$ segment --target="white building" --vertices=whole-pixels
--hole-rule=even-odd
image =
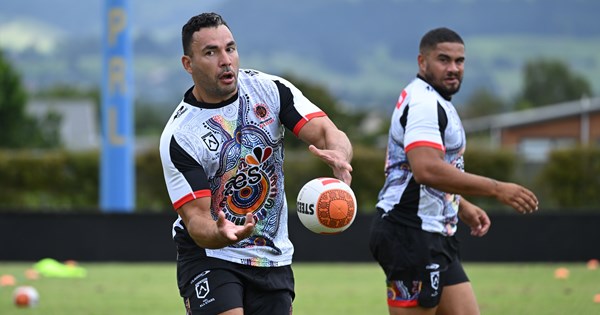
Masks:
[[[56,99],[54,100],[32,100],[27,105],[27,110],[28,114],[37,118],[43,119],[47,114],[52,112],[57,114],[61,117],[60,132],[61,142],[65,149],[76,151],[98,149],[100,146],[100,128],[99,130],[96,108],[92,100],[72,100]]]

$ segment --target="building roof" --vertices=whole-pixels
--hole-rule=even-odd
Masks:
[[[600,111],[600,97],[595,98],[584,98],[580,100],[561,103],[524,110],[463,120],[463,125],[466,133],[483,131],[517,126],[547,121],[562,118]]]

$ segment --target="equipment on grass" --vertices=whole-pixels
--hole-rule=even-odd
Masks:
[[[34,264],[33,268],[41,275],[45,277],[68,278],[86,278],[87,272],[85,268],[76,265],[76,261],[67,261],[63,263],[51,258],[45,258]]]
[[[297,213],[300,220],[304,226],[313,232],[320,234],[337,234],[347,229],[353,222],[356,216],[357,208],[357,204],[355,195],[352,189],[345,183],[335,178],[321,177],[312,180],[306,183],[301,189],[297,198]]]
[[[28,308],[37,306],[39,302],[39,294],[35,288],[30,286],[19,286],[14,290],[13,297],[14,304],[18,307]]]

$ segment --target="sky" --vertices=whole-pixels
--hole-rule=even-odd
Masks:
[[[600,59],[594,55],[600,41],[600,26],[594,4],[600,3],[595,0],[391,0],[383,1],[351,0],[303,1],[303,6],[294,6],[295,0],[258,0],[254,1],[232,0],[175,0],[167,2],[150,2],[142,0],[130,0],[134,34],[149,33],[155,38],[168,40],[179,34],[181,27],[190,16],[199,12],[216,10],[224,15],[234,30],[242,52],[242,64],[278,74],[294,71],[301,77],[322,80],[339,95],[351,94],[355,91],[372,91],[378,95],[386,94],[387,99],[396,97],[398,88],[397,78],[405,80],[415,73],[414,58],[418,36],[427,28],[440,23],[447,23],[460,30],[466,40],[470,63],[464,90],[471,85],[493,81],[502,95],[512,96],[520,84],[515,68],[529,58],[536,58],[540,52],[572,62],[574,69],[584,72],[594,84],[596,92],[600,94]],[[5,0],[0,3],[0,46],[24,50],[33,46],[42,51],[56,49],[60,38],[98,36],[102,27],[103,0],[55,0],[50,7],[44,0]],[[144,63],[160,76],[169,77],[173,63],[154,61]],[[545,32],[546,40],[534,43],[529,36],[539,36]],[[179,58],[180,47],[170,47],[174,60]],[[526,8],[533,6],[544,7],[542,9],[524,14]],[[338,12],[338,15],[322,16],[322,12]],[[467,12],[466,8],[478,8],[477,14]],[[355,72],[339,73],[342,66]],[[513,10],[515,3],[520,4],[523,10]],[[505,41],[510,41],[516,47],[505,47]],[[369,6],[368,13],[363,9],[366,2]],[[507,50],[507,58],[501,56],[503,50]],[[387,79],[377,81],[372,76]],[[512,66],[509,72],[506,65]]]

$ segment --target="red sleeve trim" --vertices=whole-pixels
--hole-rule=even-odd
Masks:
[[[407,152],[417,147],[421,147],[426,146],[424,147],[429,147],[440,150],[445,152],[445,149],[443,145],[435,142],[425,141],[417,141],[410,144],[405,148],[405,152]]]
[[[186,195],[181,198],[174,203],[173,204],[175,210],[179,209],[182,206],[186,203],[193,200],[204,197],[210,197],[211,193],[209,189],[204,189],[202,190],[196,191]]]
[[[318,117],[322,117],[327,116],[325,112],[322,111],[318,112],[312,113],[303,118],[295,125],[293,129],[293,132],[297,137],[299,132],[306,123],[312,119]]]

